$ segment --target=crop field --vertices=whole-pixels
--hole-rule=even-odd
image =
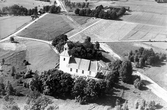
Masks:
[[[13,33],[18,29],[27,23],[31,21],[31,17],[27,16],[10,16],[8,17],[0,17],[0,39],[2,39],[8,36]]]
[[[73,24],[72,26],[64,15],[50,14],[49,14],[45,16],[21,32],[17,34],[19,35],[19,36],[31,38],[46,40],[50,41],[54,39],[53,38],[62,34],[64,34],[72,30],[73,28]]]
[[[139,40],[145,41],[149,41],[150,39],[154,41],[160,41],[167,40],[166,36],[167,34],[167,28],[164,26],[157,26],[144,24],[132,23],[123,21],[105,20],[101,20],[101,21],[89,28],[85,30],[81,33],[77,35],[73,38],[71,39],[77,40],[76,38],[80,39],[80,40],[84,39],[85,36],[82,35],[90,36],[92,39],[92,41],[108,42],[119,41],[121,40],[126,41],[124,40],[131,41],[129,40],[135,41]]]
[[[0,7],[9,6],[16,4],[18,4],[27,8],[34,8],[36,6],[40,7],[41,6],[46,5],[50,5],[50,3],[48,2],[43,2],[35,0],[6,0],[6,2],[0,2]]]
[[[166,22],[167,15],[163,14],[158,14],[143,12],[127,12],[127,15],[122,16],[121,19],[125,21],[137,23],[146,24],[152,25],[163,26],[167,26],[167,20]],[[167,8],[166,9],[167,11]]]

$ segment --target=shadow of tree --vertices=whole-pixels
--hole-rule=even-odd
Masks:
[[[156,109],[160,109],[164,107],[163,106],[159,104],[157,104],[155,105]]]
[[[147,85],[152,84],[151,82],[146,80],[142,80],[143,84]]]

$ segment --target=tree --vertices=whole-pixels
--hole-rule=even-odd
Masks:
[[[2,83],[4,82],[0,83],[0,95],[5,95],[5,85]]]
[[[33,92],[34,90],[37,91],[42,92],[43,90],[43,86],[42,81],[41,81],[39,76],[37,75],[36,77],[32,78],[32,81],[30,83],[30,87]]]
[[[80,9],[78,7],[75,11],[75,14],[78,15],[80,11]]]
[[[85,16],[85,13],[83,9],[82,8],[79,12],[79,16]]]
[[[126,83],[131,81],[132,75],[132,65],[130,61],[129,60],[125,60],[124,62],[123,60],[120,70],[120,76],[122,80],[122,81]]]
[[[13,43],[15,42],[13,41],[15,41],[13,37],[10,37],[10,42]]]
[[[103,18],[104,14],[104,12],[105,11],[101,10],[98,15],[98,18]]]
[[[83,77],[79,77],[79,78],[75,80],[74,86],[72,92],[75,98],[79,100],[77,101],[82,101],[85,95],[84,88],[86,88],[87,82]]]
[[[86,94],[86,98],[87,100],[85,101],[93,101],[97,99],[98,98],[98,94],[96,90],[96,81],[93,79],[89,79],[85,88],[84,89],[84,93]]]
[[[100,80],[96,82],[96,86],[95,89],[97,93],[98,97],[99,98],[105,96],[106,91],[106,87],[107,85],[105,80]]]
[[[48,94],[47,92],[47,94],[53,96],[58,97],[62,97],[64,98],[71,95],[71,91],[73,86],[73,81],[74,83],[73,79],[70,74],[64,73],[63,71],[57,70],[56,70],[49,71],[53,74],[50,74],[46,80],[45,82],[44,80],[44,86],[48,86],[44,90],[46,94],[46,89],[47,89]]]
[[[112,89],[115,85],[117,82],[118,84],[119,78],[118,74],[120,74],[116,71],[110,71],[107,75],[105,79],[107,82],[107,86],[108,90]]]
[[[10,95],[14,95],[15,90],[14,89],[9,81],[8,82],[5,89],[7,93],[8,97]]]
[[[14,76],[16,74],[16,70],[14,66],[12,66],[11,71],[11,76]]]

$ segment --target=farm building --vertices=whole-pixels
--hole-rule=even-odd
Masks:
[[[69,55],[68,50],[68,46],[66,43],[64,46],[64,50],[60,55],[60,67],[59,69],[65,72],[75,75],[83,76],[94,77],[96,76],[97,72],[100,72],[106,68],[106,64],[102,61],[93,61],[85,59],[77,58],[74,57]]]

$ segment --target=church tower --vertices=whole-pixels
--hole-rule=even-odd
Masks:
[[[67,67],[69,62],[70,56],[68,52],[69,50],[69,49],[67,42],[64,46],[64,50],[63,51],[60,55],[60,70],[65,71],[68,71],[68,69]],[[66,70],[66,69],[67,69],[67,70]]]

